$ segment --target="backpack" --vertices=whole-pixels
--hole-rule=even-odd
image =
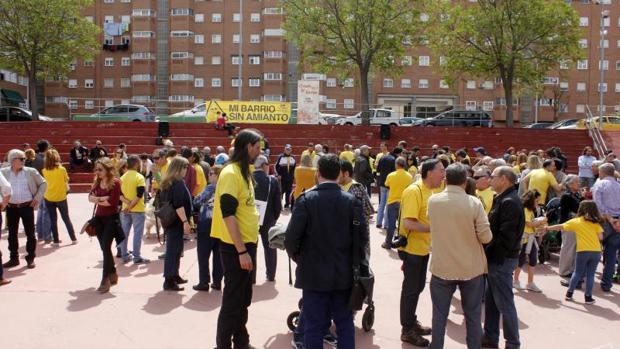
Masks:
[[[560,221],[561,199],[560,197],[555,197],[548,202],[546,206],[546,215],[548,223],[549,224],[554,224]]]

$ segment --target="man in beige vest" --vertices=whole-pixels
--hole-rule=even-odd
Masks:
[[[430,268],[432,275],[430,288],[433,305],[432,328],[432,341],[429,347],[434,349],[443,348],[446,324],[452,297],[458,285],[461,294],[462,306],[466,321],[468,349],[480,348],[482,339],[481,312],[481,305],[484,289],[484,280],[483,275],[488,268],[483,244],[491,242],[492,236],[488,219],[481,202],[477,197],[466,194],[467,168],[458,162],[446,168],[446,189],[442,192],[431,196],[428,203],[428,209],[432,246],[432,256]]]

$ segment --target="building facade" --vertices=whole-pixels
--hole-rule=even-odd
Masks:
[[[362,109],[357,77],[340,80],[334,76],[297,71],[298,52],[285,39],[282,24],[285,16],[277,0],[98,0],[83,14],[103,29],[99,39],[102,49],[94,60],[74,62],[70,76],[64,81],[47,81],[45,91],[46,98],[45,109],[49,115],[89,114],[118,103],[139,103],[154,108],[158,114],[171,114],[210,100],[231,100],[296,101],[296,83],[299,78],[321,79],[321,110],[327,113],[352,114]],[[588,105],[594,114],[598,114],[600,69],[604,69],[604,112],[608,114],[616,112],[620,94],[620,3],[602,0],[600,5],[583,0],[570,2],[579,14],[584,34],[580,43],[587,57],[571,69],[561,69],[545,78],[545,93],[540,96],[519,96],[513,105],[516,121],[526,123],[584,116]],[[375,106],[391,108],[407,116],[423,116],[449,107],[488,111],[499,122],[505,119],[506,107],[500,80],[463,80],[449,87],[438,73],[442,57],[434,57],[427,47],[412,47],[400,64],[405,65],[402,76],[374,75],[371,85],[371,103]],[[602,18],[602,10],[609,10],[609,16]],[[601,41],[601,24],[606,31]],[[605,51],[601,62],[601,43]]]

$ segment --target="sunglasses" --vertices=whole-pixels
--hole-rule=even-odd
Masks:
[[[161,158],[159,157],[153,157],[153,160],[158,160]]]
[[[486,176],[474,176],[473,179],[477,180],[482,178],[486,178],[488,176],[484,175]]]
[[[16,158],[16,160],[19,160],[23,162],[27,159],[24,157],[20,158]]]

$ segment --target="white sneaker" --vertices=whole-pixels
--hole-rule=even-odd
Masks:
[[[538,293],[542,293],[542,291],[537,285],[533,283],[530,283],[526,285],[527,290]]]
[[[522,290],[524,289],[520,283],[520,281],[513,281],[513,288],[515,289]]]

